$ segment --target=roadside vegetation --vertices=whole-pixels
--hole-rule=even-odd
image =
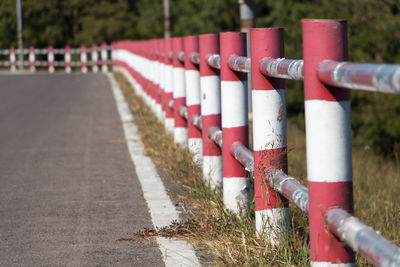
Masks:
[[[121,74],[117,73],[116,78],[126,98],[135,117],[135,122],[146,148],[148,154],[160,168],[176,182],[180,189],[177,194],[181,206],[189,215],[190,219],[175,223],[164,229],[145,230],[135,234],[148,238],[154,236],[176,236],[190,241],[197,248],[213,255],[214,259],[210,265],[241,266],[309,266],[308,223],[308,216],[293,205],[289,206],[291,217],[288,238],[278,247],[270,247],[266,242],[255,235],[254,206],[247,217],[240,218],[224,209],[221,191],[212,191],[203,185],[201,169],[192,163],[192,157],[188,150],[174,146],[173,137],[165,132],[164,127],[140,98],[136,95],[127,81]],[[387,238],[400,246],[400,205],[398,195],[400,191],[400,166],[396,161],[375,155],[371,150],[355,147],[353,152],[355,210],[356,216]],[[302,123],[291,117],[288,121],[288,145],[289,173],[306,186],[305,137]],[[358,266],[369,266],[365,260],[357,256]]]

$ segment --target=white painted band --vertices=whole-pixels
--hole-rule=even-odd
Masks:
[[[203,146],[202,139],[200,138],[189,138],[188,141],[188,147],[189,151],[193,154],[193,162],[198,165],[201,165],[202,163],[202,158]]]
[[[182,68],[178,68],[174,67],[173,70],[173,97],[176,98],[184,97],[186,96],[185,85],[185,70]]]
[[[235,177],[227,178],[223,177],[223,198],[225,207],[230,210],[236,213],[241,213],[242,215],[246,214],[249,208],[249,201],[250,181],[248,177]]]
[[[97,52],[92,52],[91,57],[92,57],[92,61],[96,61],[94,62],[98,61],[98,56]]]
[[[153,75],[154,76],[150,77],[150,81],[151,79],[156,85],[160,85],[160,78],[159,74],[160,70],[160,63],[157,61],[155,61],[151,63],[153,65],[154,69]]]
[[[289,218],[289,213],[288,208],[274,208],[276,209],[271,209],[256,211],[255,212],[256,231],[259,236],[264,236],[268,242],[272,245],[277,245],[282,242],[285,237],[288,230],[290,221]]]
[[[165,127],[168,133],[173,133],[174,131],[174,118],[166,118],[165,121]]]
[[[66,53],[65,56],[65,62],[70,62],[71,61],[71,57],[70,53]]]
[[[229,128],[243,126],[248,125],[248,103],[247,98],[248,94],[247,90],[247,81],[221,81],[221,119],[223,128]]]
[[[188,131],[188,129],[184,127],[177,127],[175,128],[174,129],[174,143],[179,145],[183,147],[187,147]]]
[[[160,87],[163,92],[164,91],[165,85],[165,72],[164,65],[163,63],[159,63],[159,71],[158,75],[159,73]]]
[[[208,115],[221,114],[221,99],[220,80],[219,76],[200,76],[201,96],[201,115],[203,116]]]
[[[101,53],[102,60],[106,60],[107,58],[107,51],[106,50],[102,50]]]
[[[54,54],[53,53],[49,53],[48,56],[48,62],[54,62]]]
[[[165,92],[168,93],[173,92],[173,67],[170,65],[166,65],[165,70]]]
[[[85,53],[81,53],[81,57],[79,58],[81,58],[81,62],[85,62],[86,64],[87,60],[87,54]]]
[[[287,143],[286,138],[286,111],[285,90],[252,90],[253,116],[253,129],[254,151],[258,151],[268,149],[274,149],[286,147]]]
[[[222,168],[222,156],[203,156],[203,175],[205,184],[210,186],[212,190],[217,187],[222,188],[222,175],[223,177]]]
[[[161,104],[158,103],[153,99],[154,102],[153,103],[156,103],[156,104],[155,105],[155,109],[156,115],[159,120],[159,121],[163,121],[163,117],[162,113],[163,113]]]
[[[195,70],[185,70],[185,77],[186,97],[186,102],[187,106],[195,105],[199,105],[200,103],[200,75],[199,71]]]
[[[29,60],[30,62],[34,62],[35,60],[35,54],[33,53],[29,53]]]
[[[307,100],[305,103],[306,127],[307,157],[308,180],[315,182],[335,182],[352,181],[352,163],[350,125],[350,101],[345,101],[335,102],[319,100]]]

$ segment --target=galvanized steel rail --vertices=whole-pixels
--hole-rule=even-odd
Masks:
[[[251,59],[248,57],[236,56],[232,56],[229,58],[228,65],[232,70],[239,72],[243,72],[250,73],[251,71]]]
[[[265,58],[260,61],[259,66],[260,72],[266,76],[285,79],[296,80],[304,80],[303,73],[303,67],[304,63],[303,60],[296,60],[281,58],[274,59],[272,58]]]
[[[208,65],[214,68],[219,69],[221,68],[220,59],[220,55],[216,54],[210,54],[209,56],[208,54],[207,61]]]
[[[221,148],[222,148],[223,141],[222,136],[222,130],[220,128],[214,127],[210,127],[208,131],[208,137],[214,142]]]
[[[202,128],[202,119],[201,115],[195,114],[197,115],[193,115],[192,120],[193,125],[197,127],[201,132]]]
[[[327,211],[327,224],[330,231],[342,241],[349,245],[355,252],[358,252],[366,258],[371,263],[377,266],[400,266],[400,248],[395,245],[391,242],[384,238],[374,230],[361,222],[356,218],[343,209],[337,208],[332,208]]]
[[[319,64],[318,75],[322,82],[328,85],[351,89],[354,90],[359,90],[389,94],[400,94],[400,65],[376,64],[355,63],[349,62],[341,62],[326,60]]]
[[[192,63],[198,65],[200,64],[200,54],[197,52],[193,52],[192,54],[191,52],[190,58]]]

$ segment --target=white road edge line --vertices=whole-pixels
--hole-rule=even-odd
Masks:
[[[172,221],[179,220],[179,214],[169,197],[151,159],[145,155],[144,146],[134,124],[134,118],[125,99],[123,94],[116,81],[112,73],[108,73],[107,76],[110,82],[114,97],[123,127],[126,141],[131,158],[136,168],[137,175],[142,187],[143,193],[149,209],[154,227],[158,228],[170,225]],[[201,266],[196,256],[192,245],[186,241],[173,238],[168,238],[158,237],[157,241],[166,266]]]

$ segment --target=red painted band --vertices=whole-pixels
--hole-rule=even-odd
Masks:
[[[269,77],[265,77],[260,71],[259,65],[261,60],[266,57],[273,58],[284,58],[283,35],[283,28],[265,28],[263,29],[251,29],[250,33],[251,43],[251,68],[252,90],[266,90],[285,89],[285,80],[276,78]]]
[[[199,52],[199,40],[198,36],[187,36],[185,37],[184,38],[184,47],[185,63],[184,63],[186,71],[187,70],[199,70],[199,66],[196,65],[192,63],[191,58],[191,54],[194,52]]]
[[[203,155],[206,156],[217,156],[222,155],[221,150],[217,144],[208,137],[208,129],[213,126],[215,126],[219,128],[221,127],[221,114],[216,114],[212,115],[203,115],[202,118],[202,128],[203,150]]]
[[[199,36],[200,48],[199,46],[200,56],[200,76],[219,76],[220,72],[218,69],[211,68],[208,64],[207,61],[207,56],[211,54],[219,54],[219,35],[217,34],[203,34]]]
[[[324,85],[318,77],[318,72],[319,64],[324,60],[346,61],[348,59],[347,50],[347,30],[346,21],[342,20],[328,20],[302,19],[303,41],[304,75],[304,88],[305,100],[310,100],[317,99],[329,101],[341,101],[350,99],[350,90]]]
[[[247,52],[246,51],[246,33],[242,32],[224,32],[220,34],[220,45],[221,49],[220,53],[221,71],[221,81],[247,81],[247,73],[240,72],[236,72],[230,69],[228,65],[229,58],[233,55],[242,56],[246,56]]]
[[[183,38],[179,37],[174,37],[176,38],[172,38],[173,54],[173,66],[176,67],[184,67],[184,65],[178,58],[178,53],[182,51],[183,51]]]
[[[172,39],[168,38],[167,38],[163,41],[165,41],[165,52],[164,50],[165,55],[164,59],[164,63],[168,65],[172,65],[172,61],[169,56],[169,53],[172,52]]]
[[[254,174],[255,202],[255,209],[256,211],[269,209],[281,207],[288,207],[288,200],[282,196],[278,194],[278,192],[269,186],[268,178],[270,166],[280,170],[287,174],[287,153],[286,148],[280,148],[278,149],[271,149],[259,151],[254,151]]]
[[[187,123],[186,119],[182,117],[179,113],[179,107],[182,106],[186,106],[186,99],[185,97],[181,97],[179,98],[175,98],[174,101],[174,114],[175,124],[175,128],[180,127],[182,127],[187,128]]]
[[[234,177],[247,177],[247,173],[242,165],[232,156],[230,152],[232,144],[237,141],[241,142],[244,146],[248,147],[248,125],[244,126],[229,128],[222,128],[223,136],[223,144],[222,148],[223,154],[223,178]]]
[[[328,208],[333,207],[340,207],[352,214],[353,210],[353,199],[352,182],[336,182],[334,183],[314,182],[308,181],[309,197],[309,213],[310,233],[310,247],[311,261],[318,262],[347,263],[355,262],[353,250],[348,247],[343,247],[339,240],[333,235],[326,230],[324,223],[324,217]]]
[[[171,91],[170,93],[166,93],[166,118],[173,118],[174,116],[173,111],[174,110],[170,108],[169,104],[172,99],[173,101],[173,94]]]
[[[195,114],[200,115],[201,111],[200,105],[192,105],[187,107],[188,111],[188,137],[191,138],[201,138],[201,132],[197,127],[193,125],[192,119]]]

